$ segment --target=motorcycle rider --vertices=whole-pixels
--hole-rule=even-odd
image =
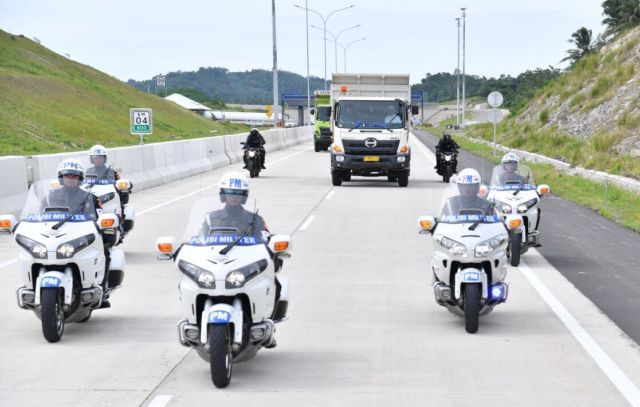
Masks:
[[[265,165],[266,153],[264,146],[266,142],[264,138],[256,128],[252,128],[247,138],[243,147],[243,151],[250,147],[259,149],[260,160],[260,164],[262,169],[266,169]],[[243,154],[244,165],[243,169],[247,169],[247,159],[246,154]]]
[[[491,208],[495,205],[490,201],[478,195],[480,191],[481,179],[480,175],[475,169],[467,168],[461,171],[457,176],[456,181],[457,195],[450,198],[445,202],[442,213],[443,216],[474,215],[493,215],[495,211]]]
[[[524,177],[518,173],[519,157],[515,153],[509,152],[502,157],[501,162],[502,167],[503,171],[498,178],[498,185],[515,184],[527,184],[529,181],[529,177]]]
[[[107,152],[105,147],[101,145],[95,145],[90,148],[89,153],[90,161],[93,166],[87,169],[86,174],[88,176],[104,179],[114,180],[115,181],[120,179],[120,177],[114,169],[106,166],[107,158]]]
[[[60,187],[52,190],[44,197],[41,203],[41,212],[48,208],[67,208],[68,212],[85,213],[97,220],[98,213],[96,209],[101,207],[98,199],[89,192],[80,187],[84,179],[85,173],[84,167],[79,161],[72,159],[66,159],[59,164],[57,168],[57,174]]]
[[[449,132],[445,131],[442,138],[439,141],[436,147],[436,157],[437,161],[436,165],[433,169],[437,169],[437,173],[440,174],[443,163],[443,153],[453,152],[457,153],[460,146],[452,138]],[[453,172],[456,173],[457,171],[457,159],[454,163],[454,167]]]

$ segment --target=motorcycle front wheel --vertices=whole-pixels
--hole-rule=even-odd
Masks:
[[[58,342],[62,337],[64,330],[65,319],[63,309],[62,290],[57,288],[43,288],[41,292],[41,319],[43,335],[48,342],[53,343]]]
[[[464,286],[464,307],[465,329],[467,333],[477,333],[479,326],[479,319],[480,307],[482,292],[482,288],[481,284],[468,284]]]
[[[520,256],[521,252],[520,248],[521,240],[521,234],[512,232],[510,235],[510,245],[509,249],[510,255],[510,264],[515,267],[519,266],[520,260]]]
[[[218,388],[223,388],[228,386],[231,380],[233,360],[231,349],[229,325],[223,324],[211,324],[209,327],[209,352],[211,376],[214,385]]]

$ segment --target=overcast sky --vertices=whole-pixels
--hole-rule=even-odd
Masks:
[[[92,66],[120,79],[148,79],[156,74],[179,70],[190,71],[206,66],[225,67],[232,71],[273,68],[271,0],[126,0],[0,0],[0,29],[40,39],[43,45],[61,54],[69,53],[72,59]],[[352,44],[347,52],[347,72],[410,73],[412,82],[417,82],[428,72],[454,71],[457,61],[457,29],[455,20],[461,6],[467,6],[467,73],[489,76],[514,75],[537,67],[558,66],[570,45],[567,41],[575,30],[583,26],[592,29],[595,35],[602,31],[602,0],[470,0],[464,1],[438,0],[308,0],[308,7],[325,15],[336,9],[355,4],[353,8],[333,14],[327,22],[327,29],[335,33],[358,24],[359,28],[341,33],[339,42],[346,43],[366,36],[366,40]],[[278,68],[306,75],[305,13],[292,4],[304,5],[305,0],[276,0],[278,56]],[[323,31],[309,28],[310,74],[324,77]],[[327,43],[327,69],[329,77],[335,66],[333,40]],[[309,23],[322,27],[322,19],[309,12]],[[343,72],[343,52],[338,46],[338,69]]]

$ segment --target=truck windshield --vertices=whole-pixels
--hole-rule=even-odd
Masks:
[[[317,115],[316,119],[319,121],[329,121],[330,119],[330,111],[329,106],[319,106],[317,109]]]
[[[402,101],[398,100],[346,100],[339,102],[336,113],[336,125],[341,128],[376,128],[395,129],[404,128],[406,119]]]

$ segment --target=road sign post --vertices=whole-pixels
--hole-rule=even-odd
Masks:
[[[487,101],[489,105],[493,107],[493,110],[490,116],[490,118],[493,123],[493,155],[496,156],[496,129],[497,123],[501,117],[498,113],[497,107],[501,106],[503,102],[503,95],[497,91],[492,91],[488,96]]]
[[[140,144],[143,145],[144,143],[144,135],[151,135],[153,131],[153,120],[152,109],[146,108],[131,108],[130,111],[130,130],[132,135],[140,135]]]

